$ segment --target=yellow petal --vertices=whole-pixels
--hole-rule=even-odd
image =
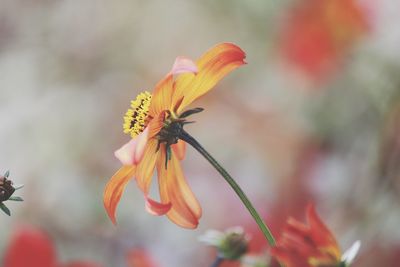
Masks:
[[[148,138],[152,138],[156,136],[162,128],[164,125],[165,112],[160,112],[162,113],[158,114],[150,121],[148,126],[149,130]]]
[[[129,166],[124,166],[119,169],[111,178],[107,184],[104,191],[103,200],[104,206],[106,210],[108,215],[113,223],[116,224],[116,220],[115,215],[117,206],[119,202],[123,192],[126,186],[129,181],[135,174],[136,166],[131,165]]]
[[[212,48],[203,55],[197,62],[198,72],[197,74],[189,73],[185,73],[178,76],[175,82],[175,90],[172,99],[171,108],[175,107],[178,102],[182,100],[182,102],[177,109],[177,113],[180,113],[182,110],[196,99],[204,94],[214,87],[218,82],[230,72],[236,68],[244,64],[245,53],[237,46],[231,43],[221,43]]]
[[[172,73],[168,73],[166,77],[157,84],[153,92],[152,97],[152,98],[149,110],[149,116],[153,117],[154,118],[158,116],[161,112],[168,109],[171,105],[173,89],[173,77]]]
[[[197,227],[199,219],[202,213],[201,208],[196,198],[187,184],[181,168],[180,163],[174,152],[172,152],[171,159],[168,163],[166,170],[165,165],[165,158],[166,156],[164,147],[162,147],[157,165],[160,194],[161,201],[164,203],[171,203],[171,208],[167,215],[170,220],[181,227],[193,229]]]
[[[144,152],[142,160],[140,162],[137,167],[136,174],[136,179],[138,186],[142,191],[145,195],[147,195],[149,191],[150,186],[157,157],[157,147],[158,141],[155,139],[150,139],[147,144]]]

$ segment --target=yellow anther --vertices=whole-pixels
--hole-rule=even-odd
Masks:
[[[130,107],[125,114],[124,119],[123,129],[125,134],[130,134],[132,138],[133,138],[140,134],[144,130],[147,125],[148,121],[148,114],[152,96],[149,92],[146,91],[139,94],[136,99],[131,101]]]

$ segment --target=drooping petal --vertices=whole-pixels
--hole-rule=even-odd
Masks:
[[[123,192],[126,186],[130,179],[134,176],[136,169],[136,165],[132,165],[128,166],[124,166],[119,169],[111,178],[107,184],[104,191],[103,200],[104,206],[106,210],[108,215],[113,223],[116,224],[116,220],[115,215],[117,206],[119,202]]]
[[[46,234],[37,229],[27,227],[18,230],[13,236],[9,245],[5,252],[1,266],[6,267],[56,267],[57,265],[56,253],[53,244]]]
[[[178,159],[174,152],[172,152],[171,158],[168,162],[167,168],[165,168],[165,157],[166,159],[165,147],[161,147],[162,150],[157,161],[157,168],[161,201],[164,203],[170,202],[172,206],[170,210],[167,214],[168,218],[176,224],[182,227],[192,229],[197,227],[199,219],[202,213],[200,205],[186,182]]]
[[[146,195],[147,195],[149,191],[156,162],[157,158],[157,151],[158,141],[155,139],[150,139],[147,144],[144,153],[143,157],[139,164],[137,166],[136,175],[136,179],[138,186],[142,192]]]
[[[224,77],[230,72],[236,68],[244,64],[245,53],[237,46],[231,43],[221,43],[212,48],[203,55],[196,63],[198,70],[197,74],[187,73],[181,74],[176,80],[174,94],[172,100],[172,107],[176,106],[175,104],[179,101],[183,101],[177,108],[177,113],[179,113],[188,105],[211,89]]]
[[[158,216],[164,215],[171,209],[171,205],[172,206],[170,202],[168,203],[161,203],[150,198],[149,197],[145,197],[146,203],[145,208],[146,206],[146,209],[150,214]]]
[[[174,152],[179,160],[183,160],[185,158],[186,150],[186,143],[182,140],[178,140],[178,143],[171,145],[172,148]]]

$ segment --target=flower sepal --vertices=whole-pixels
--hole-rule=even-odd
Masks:
[[[195,109],[190,109],[184,112],[177,118],[175,114],[169,113],[167,118],[164,123],[164,126],[157,135],[158,142],[157,151],[159,150],[162,143],[165,143],[166,149],[166,153],[165,168],[167,169],[168,162],[171,158],[172,152],[171,145],[178,143],[179,139],[181,139],[182,135],[184,132],[183,127],[187,124],[194,123],[194,121],[188,121],[185,119],[189,116],[203,111],[203,108],[193,108]]]
[[[9,216],[11,215],[9,208],[3,203],[8,200],[13,201],[23,201],[23,199],[22,198],[17,196],[13,196],[14,192],[19,189],[23,187],[23,185],[18,186],[14,186],[12,181],[8,179],[9,175],[9,171],[8,171],[2,176],[0,176],[0,209]]]

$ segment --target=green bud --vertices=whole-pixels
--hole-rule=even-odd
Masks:
[[[228,229],[224,232],[220,232],[215,230],[210,230],[206,232],[206,234],[200,237],[200,241],[202,241],[217,248],[218,256],[224,259],[229,260],[237,260],[241,258],[247,251],[248,247],[249,237],[244,233],[243,228],[238,227]]]

